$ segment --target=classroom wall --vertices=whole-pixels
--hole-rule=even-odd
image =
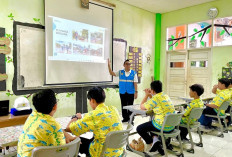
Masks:
[[[138,85],[138,89],[141,90],[148,87],[154,72],[153,66],[154,64],[153,57],[154,59],[154,36],[155,18],[155,14],[126,4],[119,1],[111,0],[107,1],[116,4],[116,8],[114,10],[114,38],[120,38],[126,40],[128,45],[127,52],[129,51],[129,46],[141,47],[143,55],[143,75],[141,81],[142,82]],[[9,34],[13,35],[13,21],[7,16],[12,13],[16,21],[32,23],[38,23],[33,20],[33,18],[40,19],[40,23],[44,26],[44,5],[43,0],[1,0],[0,5],[0,27],[6,28],[6,34]],[[68,116],[74,114],[76,110],[76,97],[75,93],[63,93],[56,95],[59,100],[58,105],[58,109],[55,115],[57,117]],[[12,90],[12,83],[14,72],[14,68],[13,63],[11,59],[13,59],[13,51],[10,55],[6,55],[7,59],[6,64],[6,73],[8,74],[7,85],[7,91],[0,92],[0,100],[10,100],[10,107],[12,107],[15,99],[20,96],[15,96]],[[115,106],[121,111],[119,93],[117,89],[105,89],[106,93],[106,104]],[[139,91],[138,98],[135,103],[141,102],[144,93]],[[148,63],[145,56],[150,54],[152,61]],[[32,96],[28,95],[24,95],[29,97],[30,102]],[[11,43],[11,48],[13,49],[13,43]]]
[[[207,12],[209,8],[216,7],[219,11],[219,13],[217,17],[225,17],[232,16],[231,8],[232,4],[232,0],[218,0],[216,1],[203,4],[174,11],[163,14],[162,15],[161,41],[161,80],[165,81],[166,79],[166,47],[166,41],[165,43],[166,37],[166,28],[180,25],[203,21],[206,20],[210,20],[207,16]],[[217,83],[217,79],[221,76],[222,71],[222,67],[226,67],[226,63],[227,63],[232,60],[232,46],[226,46],[222,47],[213,47],[212,50],[212,85]]]

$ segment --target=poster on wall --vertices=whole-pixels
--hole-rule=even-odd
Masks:
[[[138,78],[138,83],[140,83],[142,75],[142,48],[129,46],[128,60],[129,59],[131,63],[131,69],[135,70],[137,72]]]
[[[232,68],[224,68],[223,66],[222,71],[222,78],[225,78],[232,79]]]

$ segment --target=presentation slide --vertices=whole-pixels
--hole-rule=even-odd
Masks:
[[[97,83],[104,84],[107,82],[112,82],[112,77],[109,73],[107,59],[112,58],[113,54],[112,50],[113,36],[113,9],[93,3],[89,3],[89,9],[85,9],[81,7],[81,3],[77,3],[76,1],[70,0],[62,1],[64,0],[45,0],[45,29],[46,51],[46,62],[45,85],[82,84],[88,86],[88,84]],[[59,9],[62,8],[62,11]]]
[[[48,58],[50,60],[70,61],[83,62],[87,62],[104,63],[107,61],[104,59],[105,35],[106,28],[99,27],[83,23],[73,21],[55,17],[51,17],[53,18],[53,55]]]

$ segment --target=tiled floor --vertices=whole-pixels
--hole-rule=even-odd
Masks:
[[[187,157],[231,157],[232,155],[232,132],[226,133],[224,133],[225,138],[218,137],[214,135],[211,135],[217,133],[215,130],[215,132],[206,134],[203,135],[203,147],[199,147],[195,146],[195,153],[193,154],[189,153],[186,151],[184,151],[184,156]],[[135,125],[133,129],[134,132],[139,124],[146,122],[150,119],[147,117],[136,116],[134,121]],[[138,155],[127,150],[126,149],[127,155],[127,157],[139,157],[139,155]],[[193,138],[195,142],[198,142],[199,138],[197,134],[195,133],[193,133]],[[137,139],[140,137],[137,134],[132,136],[129,139],[129,141],[132,141],[132,139]],[[7,157],[10,157],[9,153],[11,153],[15,151],[15,148],[9,148],[11,149],[5,153],[8,154]],[[127,125],[127,123],[123,123],[124,129],[126,129]],[[168,156],[173,157],[176,155],[169,153]],[[161,156],[157,153],[154,153],[153,156]],[[187,148],[189,147],[189,144],[185,144],[184,147]],[[179,150],[177,146],[173,149],[178,150]],[[4,157],[3,156],[0,152],[0,157]],[[174,144],[176,144],[176,142],[171,142]],[[80,155],[83,157],[86,155]]]

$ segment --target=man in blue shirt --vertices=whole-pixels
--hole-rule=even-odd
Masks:
[[[133,105],[134,99],[136,99],[138,94],[137,87],[138,80],[137,73],[133,70],[129,69],[131,64],[129,60],[125,60],[123,65],[124,67],[124,69],[117,72],[113,72],[111,68],[111,63],[109,59],[108,60],[108,67],[110,75],[114,76],[119,77],[119,90],[121,102],[122,111],[122,115],[123,119],[122,122],[128,122],[131,114],[131,112],[127,110],[123,109],[123,106]]]

